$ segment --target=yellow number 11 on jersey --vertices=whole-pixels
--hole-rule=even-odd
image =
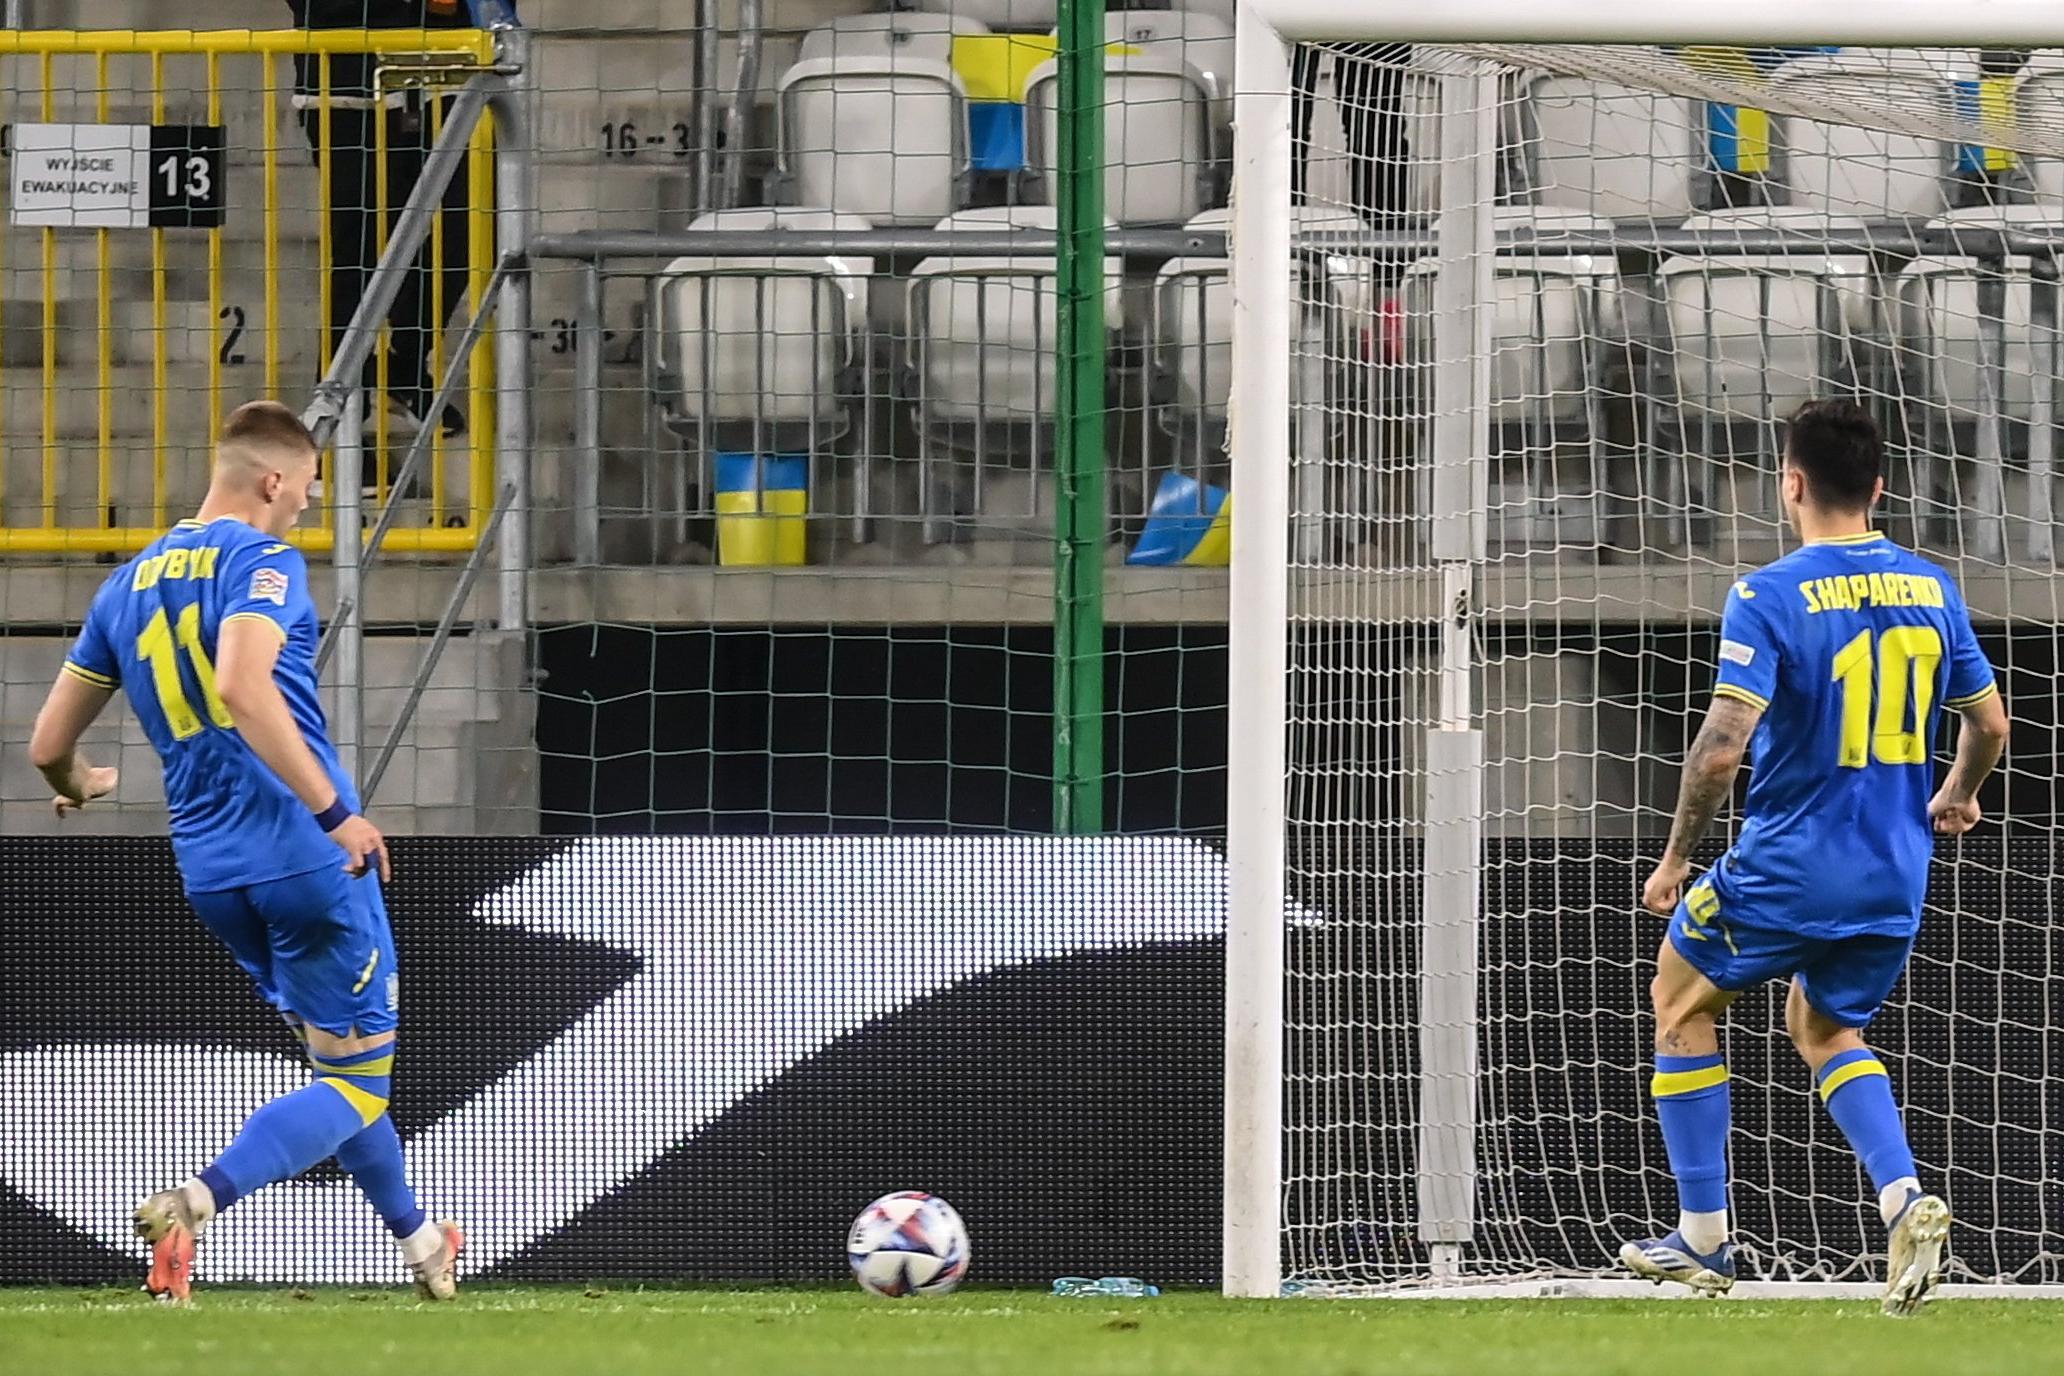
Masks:
[[[188,739],[204,729],[198,715],[185,696],[177,661],[178,650],[184,648],[193,665],[210,719],[220,728],[232,729],[235,721],[217,693],[215,671],[200,640],[200,606],[192,603],[180,611],[175,628],[164,609],[157,610],[136,640],[136,656],[149,664],[159,703],[175,739]]]
[[[1873,633],[1861,630],[1833,658],[1833,681],[1840,685],[1842,695],[1840,765],[1862,769],[1872,757],[1884,764],[1923,764],[1929,757],[1924,734],[1943,646],[1938,630],[1927,626],[1891,627],[1876,639],[1875,672],[1876,713],[1873,723]],[[1910,703],[1912,728],[1908,729]]]

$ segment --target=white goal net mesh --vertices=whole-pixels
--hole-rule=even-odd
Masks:
[[[1732,579],[1787,549],[1775,478],[1782,417],[1809,397],[1848,396],[1876,414],[1891,456],[1881,527],[1943,562],[1962,581],[2018,727],[1979,834],[1939,849],[1923,934],[1908,976],[1869,1034],[1890,1068],[1924,1177],[1955,1209],[1954,1278],[2064,1282],[2064,943],[2054,934],[2057,678],[2057,244],[2064,244],[2064,52],[1304,46],[1294,64],[1299,249],[1294,274],[1288,884],[1301,919],[1288,932],[1284,1274],[1317,1285],[1384,1285],[1447,1269],[1484,1277],[1605,1272],[1617,1243],[1671,1227],[1676,1195],[1646,1091],[1651,1059],[1647,985],[1663,924],[1638,911],[1638,888],[1668,828],[1684,747],[1709,701],[1721,601]],[[1867,1280],[1882,1274],[1883,1233],[1868,1186],[1784,1036],[1780,985],[1738,1001],[1722,1032],[1733,1081],[1732,1199],[1749,1274],[1775,1280]],[[1443,317],[1442,194],[1470,184],[1453,162],[1482,157],[1496,251],[1472,294],[1481,332]],[[1455,929],[1469,936],[1475,990],[1463,1007],[1430,1007],[1423,961]],[[1481,528],[1460,555],[1434,517],[1441,465],[1464,466]],[[1479,840],[1444,890],[1426,818],[1459,795]],[[1475,893],[1476,920],[1426,909],[1440,892]],[[1480,731],[1481,773],[1452,743]]]

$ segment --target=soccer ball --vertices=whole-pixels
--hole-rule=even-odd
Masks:
[[[971,1254],[967,1230],[957,1211],[942,1198],[920,1191],[902,1191],[883,1196],[866,1207],[854,1221],[848,1238],[847,1257],[859,1286],[873,1294],[894,1298],[916,1295],[937,1296],[952,1292],[967,1274]]]

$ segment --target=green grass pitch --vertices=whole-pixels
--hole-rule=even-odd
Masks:
[[[2064,1303],[1949,1300],[1906,1322],[1882,1318],[1872,1303],[1720,1301],[1228,1301],[1210,1294],[1180,1294],[1139,1301],[1063,1300],[1032,1292],[975,1289],[942,1300],[890,1302],[843,1290],[708,1290],[479,1286],[448,1307],[424,1307],[401,1291],[224,1288],[198,1291],[192,1307],[170,1310],[128,1290],[0,1289],[0,1370],[25,1376],[217,1376],[418,1372],[431,1376],[524,1376],[555,1371],[600,1376],[706,1372],[733,1375],[923,1371],[938,1376],[1256,1373],[1260,1376],[1606,1375],[1667,1373],[1840,1376],[2057,1371],[2064,1362]]]

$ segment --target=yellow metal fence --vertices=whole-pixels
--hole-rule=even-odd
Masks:
[[[332,93],[333,66],[342,54],[375,54],[375,89],[415,103],[435,134],[445,103],[433,97],[493,60],[493,38],[477,31],[222,31],[0,31],[8,134],[24,123],[208,125],[224,128],[225,221],[211,228],[73,228],[16,225],[12,171],[0,185],[9,205],[0,240],[0,553],[124,554],[142,547],[189,510],[205,489],[214,431],[227,410],[258,395],[304,404],[331,358],[334,160],[356,155],[333,140],[344,98]],[[473,547],[493,499],[492,350],[484,342],[469,360],[465,434],[450,443],[437,436],[423,484],[383,543],[394,552],[462,551]],[[464,201],[469,312],[493,273],[493,130],[484,116],[472,137]],[[365,459],[381,498],[406,447],[379,402],[389,386],[389,328],[382,329]],[[433,380],[442,376],[453,308],[442,283],[448,248],[443,215],[434,219],[422,289],[431,294],[428,364]],[[390,185],[387,118],[372,118],[376,242],[381,249],[407,188]],[[293,105],[296,56],[307,56],[314,74],[305,114]],[[310,515],[296,541],[312,551],[331,547],[333,530]],[[300,119],[315,130],[312,155]]]

